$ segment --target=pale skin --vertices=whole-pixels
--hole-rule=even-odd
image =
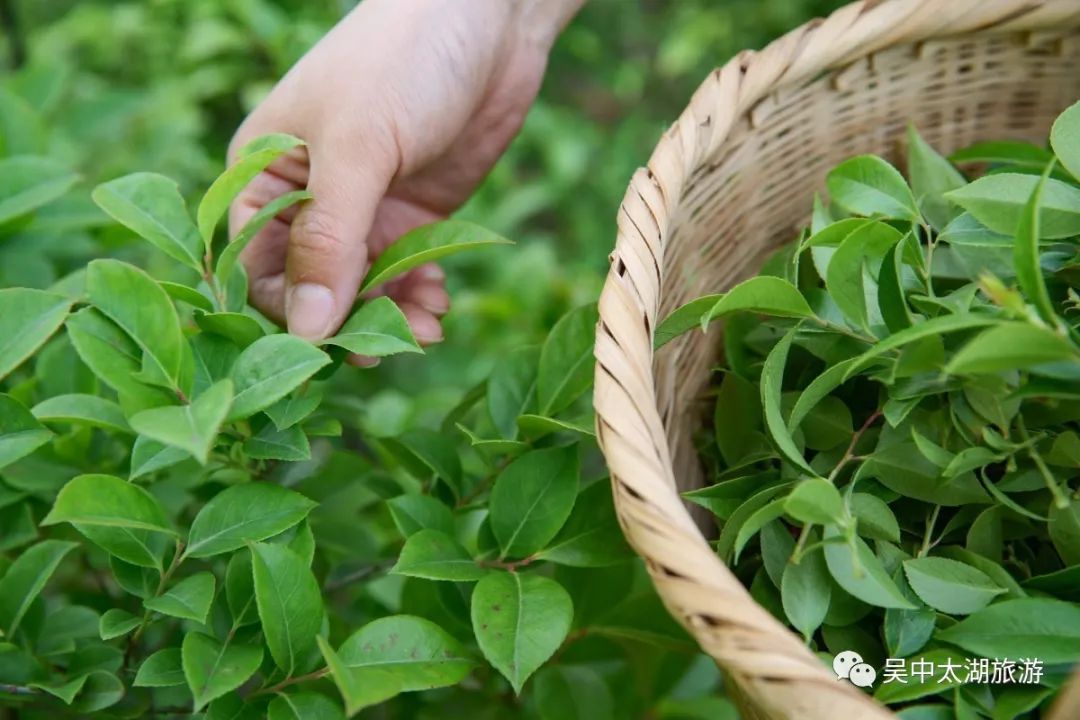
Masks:
[[[256,136],[276,132],[290,133],[306,141],[306,148],[290,153],[254,180],[231,208],[230,229],[233,234],[260,208],[280,194],[307,187],[315,199],[276,218],[246,248],[241,258],[249,274],[252,304],[296,335],[315,342],[333,334],[347,316],[371,260],[409,229],[447,217],[467,199],[518,131],[540,85],[552,42],[585,0],[364,0],[289,71],[239,128],[230,147],[230,155]],[[425,265],[379,289],[397,302],[421,344],[437,343],[443,338],[440,319],[451,307],[443,273],[437,265]],[[349,360],[357,365],[372,365],[371,359],[355,356]]]

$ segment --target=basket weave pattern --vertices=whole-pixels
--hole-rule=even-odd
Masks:
[[[799,28],[758,53],[744,52],[709,76],[643,168],[635,173],[619,212],[617,241],[600,304],[595,397],[598,438],[610,468],[618,516],[628,539],[643,558],[666,605],[723,668],[747,717],[801,720],[895,717],[846,682],[838,682],[806,646],[756,603],[713,552],[679,496],[679,490],[699,486],[703,475],[691,440],[706,410],[699,402],[720,352],[718,333],[690,332],[653,353],[652,330],[672,309],[703,294],[721,291],[754,274],[766,256],[807,222],[813,193],[822,191],[827,170],[853,154],[876,153],[897,161],[906,125],[913,122],[931,145],[946,153],[979,140],[1011,139],[1044,142],[1054,117],[1080,96],[1080,0],[865,0]],[[1080,717],[1080,704],[1065,708],[1065,697],[1063,693],[1054,720]]]

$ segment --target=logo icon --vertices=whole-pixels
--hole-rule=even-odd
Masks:
[[[870,665],[864,662],[860,654],[851,650],[841,652],[834,657],[832,667],[838,679],[846,679],[854,685],[861,688],[868,688],[872,687],[877,677],[876,670]]]

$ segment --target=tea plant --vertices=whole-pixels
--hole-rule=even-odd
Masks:
[[[380,717],[556,717],[571,713],[600,718],[728,712],[726,703],[706,696],[716,685],[716,672],[664,612],[622,538],[593,440],[589,404],[595,307],[580,307],[559,320],[544,344],[510,353],[435,426],[412,424],[401,434],[359,433],[356,399],[336,398],[331,376],[348,352],[378,357],[421,352],[400,310],[386,297],[360,301],[337,335],[316,346],[282,332],[246,305],[247,281],[238,254],[262,226],[309,194],[293,192],[266,206],[227,244],[216,239],[221,219],[241,187],[299,140],[274,134],[252,142],[202,196],[192,217],[175,183],[160,175],[138,172],[97,186],[92,199],[114,220],[148,242],[169,273],[159,278],[121,259],[97,258],[48,289],[0,288],[0,685],[0,704],[28,718],[69,715],[335,718],[379,706]],[[0,161],[0,232],[19,238],[77,181],[73,174],[43,158],[17,157]],[[364,287],[377,286],[416,266],[467,249],[508,242],[475,224],[449,220],[408,233],[372,265]],[[613,683],[634,688],[615,695]]]
[[[1080,260],[1080,103],[1058,118],[1051,137],[1053,152],[1017,142],[985,143],[954,154],[953,163],[989,170],[972,182],[910,130],[907,151],[908,182],[889,163],[875,156],[856,157],[837,166],[826,178],[831,205],[815,202],[811,227],[769,262],[761,274],[720,295],[703,297],[680,308],[657,329],[657,345],[693,327],[725,317],[724,350],[712,436],[702,438],[702,454],[712,471],[713,483],[686,496],[716,514],[721,530],[715,546],[760,604],[798,631],[825,658],[852,649],[879,672],[874,697],[884,703],[910,707],[914,701],[951,704],[957,717],[1023,718],[1047,706],[1080,656],[1080,299],[1075,290]],[[955,665],[953,676],[898,674],[915,661]],[[968,674],[979,658],[1015,663],[1012,671],[991,677]]]

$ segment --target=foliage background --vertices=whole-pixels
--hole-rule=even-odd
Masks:
[[[517,240],[519,245],[452,259],[448,268],[454,307],[447,320],[446,342],[423,357],[397,357],[366,373],[338,373],[341,392],[328,392],[340,413],[353,413],[365,435],[390,438],[418,425],[434,428],[466,391],[484,379],[507,349],[540,343],[559,316],[597,297],[613,238],[615,213],[631,172],[647,158],[664,128],[678,115],[702,77],[742,48],[757,47],[801,22],[841,5],[837,0],[592,0],[557,43],[545,84],[521,134],[461,215]],[[57,211],[52,232],[0,241],[0,286],[46,287],[92,258],[109,255],[149,268],[156,277],[169,277],[169,264],[121,228],[111,225],[89,200],[95,184],[137,170],[157,171],[177,179],[188,195],[207,185],[220,170],[230,134],[276,79],[354,3],[343,0],[0,0],[6,24],[0,37],[0,91],[32,98],[45,122],[22,139],[30,150],[55,157],[77,169],[84,180]],[[731,708],[710,703],[718,682],[710,662],[705,657],[645,683],[671,699],[665,717],[723,717]],[[379,603],[378,589],[348,596],[360,623],[368,605]],[[350,528],[355,546],[375,548],[383,540],[362,526]],[[598,462],[583,473],[598,478],[604,473]]]
[[[743,48],[756,48],[807,20],[844,4],[834,0],[591,0],[556,44],[543,90],[522,132],[462,214],[521,243],[516,249],[481,254],[456,264],[451,279],[455,309],[448,318],[447,342],[427,358],[397,361],[363,377],[371,388],[383,388],[384,402],[366,401],[369,408],[380,407],[381,421],[427,409],[437,415],[466,387],[486,376],[500,349],[538,341],[565,310],[597,297],[614,235],[614,216],[632,171],[646,160],[663,130],[679,114],[703,76]],[[13,47],[23,47],[49,99],[52,153],[71,159],[87,180],[85,186],[135,170],[152,170],[177,178],[186,190],[205,185],[219,170],[231,132],[277,78],[355,2],[346,0],[18,0],[12,4],[20,23],[18,42],[8,33],[1,39],[10,68]],[[387,377],[408,378],[407,393],[402,393]],[[0,270],[0,285],[13,284]]]

